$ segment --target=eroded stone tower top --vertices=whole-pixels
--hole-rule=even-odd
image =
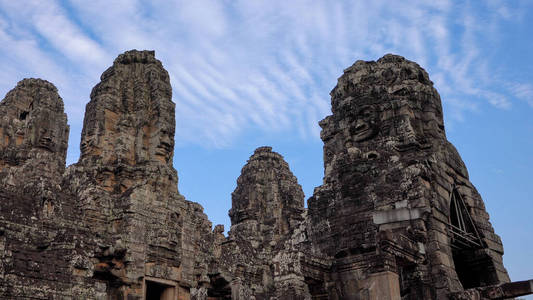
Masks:
[[[59,153],[59,158],[64,162],[67,148],[68,136],[68,131],[67,120],[62,99],[60,97],[55,86],[46,80],[29,78],[20,81],[14,89],[7,93],[6,97],[0,104],[0,109],[2,112],[2,131],[0,133],[5,137],[0,142],[0,146],[5,149],[13,147],[20,151],[24,148],[28,150],[33,147],[38,148],[44,151]]]
[[[101,82],[94,87],[91,93],[91,100],[87,105],[81,141],[81,155],[80,162],[92,161],[103,164],[111,164],[118,163],[132,166],[149,162],[158,162],[172,166],[172,162],[174,143],[175,121],[174,113],[175,105],[171,100],[172,95],[168,72],[163,67],[160,61],[155,58],[154,51],[142,51],[132,50],[119,55],[111,67],[104,72],[101,77]]]
[[[242,169],[241,174],[237,181],[237,187],[232,195],[232,208],[230,212],[232,231],[236,230],[235,226],[248,220],[262,224],[266,231],[262,233],[268,240],[287,233],[294,224],[295,220],[299,218],[304,206],[304,195],[301,187],[298,183],[296,178],[290,170],[288,165],[280,154],[273,152],[271,147],[258,147]]]
[[[0,103],[0,172],[3,168],[6,173],[1,180],[7,180],[16,175],[19,183],[29,183],[30,177],[36,180],[42,181],[41,177],[48,178],[54,177],[57,181],[64,170],[68,140],[69,129],[62,99],[59,95],[55,86],[46,80],[30,78],[20,81],[15,88],[8,92],[6,96]]]
[[[441,100],[428,75],[419,65],[400,56],[389,54],[376,61],[358,61],[344,71],[343,75],[339,78],[337,86],[331,91],[332,115],[320,122],[322,129],[321,137],[325,143],[330,145],[337,144],[341,147],[330,147],[326,145],[326,166],[329,162],[328,159],[334,156],[336,149],[350,149],[350,153],[366,152],[380,143],[390,149],[394,148],[398,150],[413,150],[425,148],[435,140],[445,141],[445,136],[441,104]]]

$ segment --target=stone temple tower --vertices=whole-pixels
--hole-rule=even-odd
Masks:
[[[54,85],[47,81],[39,79],[25,79],[20,81],[14,89],[9,92],[0,104],[0,184],[8,190],[17,191],[23,190],[27,194],[44,198],[48,201],[53,197],[65,168],[65,162],[69,129],[63,107],[63,102]]]
[[[259,299],[268,299],[274,296],[278,299],[297,299],[297,296],[305,292],[303,277],[289,276],[283,272],[276,261],[275,256],[291,257],[285,245],[295,229],[303,220],[302,214],[304,210],[304,193],[283,157],[279,154],[273,151],[271,147],[258,147],[242,169],[241,174],[237,180],[237,186],[232,195],[232,207],[229,213],[232,225],[227,238],[223,243],[217,258],[218,262],[218,271],[212,273],[231,274],[225,277],[229,284],[226,288],[231,288],[230,298],[240,300],[255,298]],[[212,296],[224,295],[222,288],[214,284]],[[218,287],[222,291],[215,291]],[[221,297],[215,299],[225,299]]]
[[[321,137],[324,143],[324,181],[308,202],[310,223],[309,236],[312,247],[333,258],[332,265],[319,291],[329,295],[328,299],[398,299],[397,294],[403,299],[447,299],[449,293],[466,289],[508,282],[509,278],[502,262],[503,249],[500,238],[495,234],[481,198],[469,179],[467,169],[453,145],[446,139],[440,98],[426,72],[417,64],[395,55],[387,55],[375,62],[358,61],[346,70],[331,93],[332,115],[319,122],[322,128]]]
[[[87,105],[80,144],[81,156],[76,164],[65,167],[69,128],[62,100],[53,84],[42,79],[24,79],[0,101],[0,299],[235,300],[379,300],[384,299],[493,300],[533,294],[533,280],[509,283],[509,277],[502,263],[503,246],[491,225],[482,199],[470,181],[467,170],[455,148],[446,140],[440,98],[426,72],[418,65],[399,56],[387,55],[375,62],[358,61],[344,72],[331,94],[332,114],[320,122],[324,153],[324,180],[304,207],[304,193],[286,161],[270,147],[258,147],[242,169],[232,196],[231,227],[226,238],[223,225],[212,226],[200,205],[185,199],[178,191],[178,175],[173,166],[175,120],[169,75],[153,51],[131,50],[119,55],[94,87]]]
[[[202,263],[197,261],[203,257],[193,240],[204,232],[210,234],[211,225],[197,204],[187,201],[177,190],[178,176],[172,164],[175,127],[175,105],[171,99],[172,92],[168,73],[152,51],[130,50],[118,56],[111,67],[102,74],[101,81],[93,88],[90,101],[87,105],[81,139],[81,155],[78,163],[68,168],[65,179],[82,212],[80,218],[100,239],[98,248],[90,254],[94,262],[93,278],[109,282],[107,293],[114,299],[160,299],[188,299],[191,287],[196,287],[198,281],[206,281]]]

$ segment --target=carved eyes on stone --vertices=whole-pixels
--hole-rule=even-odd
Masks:
[[[365,106],[359,110],[355,117],[355,118],[358,122],[362,121],[370,125],[370,123],[374,123],[376,118],[376,113],[375,109],[371,106]]]
[[[358,114],[361,116],[366,120],[370,119],[373,115],[373,110],[369,107],[362,109],[362,111]]]

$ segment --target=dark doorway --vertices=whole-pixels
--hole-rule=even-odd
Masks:
[[[224,277],[219,274],[210,275],[211,286],[208,289],[208,299],[217,300],[224,300],[231,299],[231,287],[228,281]]]
[[[465,289],[490,285],[499,283],[496,275],[496,271],[492,260],[483,249],[478,250],[470,249],[454,249],[452,252],[456,272],[463,287]]]
[[[146,292],[145,297],[146,300],[173,300],[175,297],[175,287],[173,286],[164,284],[156,281],[146,280],[145,283],[145,288]]]
[[[326,300],[328,299],[328,295],[325,289],[324,283],[322,280],[318,280],[310,277],[305,277],[305,281],[307,285],[312,298],[310,299],[315,300]]]

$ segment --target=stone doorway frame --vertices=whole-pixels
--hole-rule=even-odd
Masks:
[[[146,275],[143,279],[143,300],[146,300],[147,292],[148,292],[147,288],[148,286],[147,282],[149,282],[157,284],[165,287],[165,289],[160,300],[177,300],[178,298],[178,291],[177,284],[175,281],[158,278],[147,276]]]

